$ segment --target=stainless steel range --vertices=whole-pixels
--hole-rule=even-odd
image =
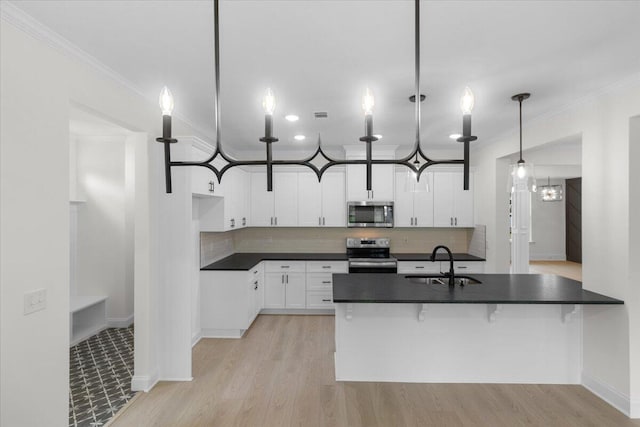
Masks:
[[[390,257],[390,240],[387,238],[347,238],[346,243],[349,269],[349,273],[397,273],[397,259]]]

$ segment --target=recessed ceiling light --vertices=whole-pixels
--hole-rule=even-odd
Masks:
[[[295,135],[294,138],[295,140],[300,141],[302,141],[306,139],[305,135],[298,134],[300,135]]]
[[[455,140],[456,140],[462,136],[463,135],[455,133],[450,135],[449,134],[449,138]]]
[[[295,122],[299,120],[299,118],[298,116],[293,114],[290,114],[285,116],[285,119],[290,122]]]
[[[379,139],[382,139],[383,135],[379,134],[377,134],[373,135],[373,136]]]

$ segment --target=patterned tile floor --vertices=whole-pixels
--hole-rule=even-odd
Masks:
[[[70,389],[69,426],[76,427],[95,427],[105,425],[122,406],[132,399],[136,392],[131,392],[131,381],[133,370],[133,352],[133,325],[127,328],[109,328],[70,348]]]

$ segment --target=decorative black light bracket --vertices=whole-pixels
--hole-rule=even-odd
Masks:
[[[424,100],[426,96],[420,93],[420,0],[415,0],[415,94],[410,97],[411,102],[415,102],[416,137],[411,153],[402,159],[372,159],[372,143],[379,139],[373,134],[372,113],[365,114],[365,136],[359,138],[366,146],[366,159],[346,160],[332,158],[325,153],[319,139],[317,149],[310,157],[299,160],[273,160],[272,143],[279,141],[273,135],[273,117],[270,113],[265,115],[265,136],[258,139],[266,144],[266,160],[237,160],[224,153],[220,129],[220,107],[219,103],[220,83],[219,12],[219,0],[213,0],[214,8],[214,51],[215,85],[214,97],[215,111],[216,146],[211,156],[203,161],[171,161],[170,144],[179,142],[171,137],[171,118],[169,114],[163,115],[163,136],[155,140],[164,144],[165,175],[166,193],[172,193],[171,167],[194,166],[204,167],[212,171],[220,182],[225,172],[233,167],[244,166],[266,166],[267,174],[267,191],[273,191],[273,166],[303,166],[313,170],[319,181],[326,170],[332,167],[342,165],[364,165],[366,169],[366,182],[367,190],[372,190],[372,165],[398,165],[406,167],[413,171],[419,181],[421,175],[428,167],[439,164],[464,165],[464,190],[469,190],[469,143],[478,139],[471,135],[471,114],[463,114],[463,135],[456,141],[464,143],[464,160],[433,160],[424,154],[420,146],[420,103],[416,99]],[[227,162],[223,167],[217,168],[211,164],[219,156]],[[314,164],[314,160],[321,157],[326,161],[320,168]],[[416,162],[419,156],[423,161],[422,165]]]

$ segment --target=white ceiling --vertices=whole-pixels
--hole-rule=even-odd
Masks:
[[[374,133],[384,134],[383,143],[411,147],[415,133],[413,106],[406,98],[413,93],[413,1],[221,1],[221,107],[223,143],[234,150],[263,149],[258,139],[265,132],[260,102],[266,87],[272,87],[277,99],[275,134],[280,138],[279,147],[313,146],[320,131],[324,145],[356,144],[364,129],[359,97],[368,85],[375,93]],[[428,95],[422,113],[422,143],[424,148],[458,146],[446,136],[461,129],[459,98],[467,84],[477,96],[472,128],[481,145],[517,127],[517,104],[509,99],[515,93],[529,91],[533,96],[523,104],[525,121],[565,106],[586,95],[640,72],[639,26],[640,1],[422,1],[422,91]],[[175,95],[176,111],[213,136],[213,16],[212,1],[50,1],[42,1],[14,1],[15,5],[126,78],[151,99],[156,99],[162,86],[167,84]],[[291,112],[302,117],[296,124],[287,123],[282,117]],[[328,111],[329,119],[313,119],[313,111]],[[308,135],[304,143],[293,141],[296,132]]]

